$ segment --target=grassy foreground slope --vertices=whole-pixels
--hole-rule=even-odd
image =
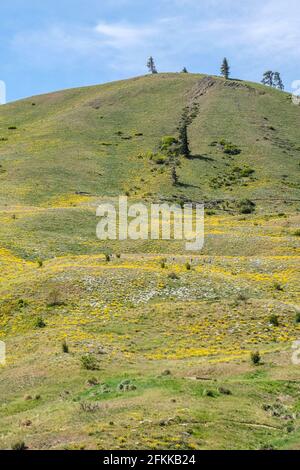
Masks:
[[[7,365],[0,368],[0,448],[9,448],[22,440],[31,449],[133,449],[223,449],[300,448],[300,367],[292,362],[292,342],[300,338],[299,235],[299,173],[300,149],[299,130],[300,108],[292,105],[290,95],[255,84],[191,74],[159,74],[100,86],[64,91],[24,100],[0,107],[0,340],[6,341]],[[100,201],[113,201],[126,191],[132,201],[185,200],[206,201],[207,210],[204,251],[200,253],[186,253],[180,242],[100,242],[95,235],[95,208]],[[182,161],[178,173],[180,184],[172,187],[169,166],[157,164],[150,154],[157,152],[161,136],[176,135],[179,119],[186,106],[191,117],[189,130],[192,158]],[[247,197],[257,204],[253,214],[240,214],[238,202]],[[241,151],[236,155],[225,154],[221,141],[235,145]],[[251,365],[250,352],[260,350],[262,358],[260,366]],[[102,253],[113,253],[109,262]]]

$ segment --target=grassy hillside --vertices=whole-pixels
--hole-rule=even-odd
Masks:
[[[12,219],[9,224],[1,224],[3,245],[24,257],[48,257],[72,252],[95,253],[104,248],[115,249],[113,244],[101,248],[95,237],[95,206],[104,198],[109,200],[126,193],[132,198],[147,201],[166,199],[204,201],[211,207],[238,214],[237,205],[241,199],[248,198],[256,203],[258,213],[267,214],[293,212],[299,205],[300,194],[299,189],[300,149],[298,133],[300,109],[291,103],[290,95],[260,85],[191,74],[160,74],[105,85],[64,91],[32,98],[0,107],[0,204],[5,211],[2,215],[5,221]],[[179,136],[177,129],[184,107],[192,119],[188,130],[192,155],[190,159],[182,158],[178,169],[179,185],[173,186],[168,165],[157,164],[151,156],[157,152],[160,140],[165,135]],[[140,244],[139,251],[170,251],[169,245]],[[235,145],[240,153],[236,155],[227,155],[221,145],[221,141]],[[207,253],[218,253],[215,240],[206,239]],[[258,240],[258,251],[273,252],[273,243],[262,243]],[[227,242],[225,253],[238,254],[236,247],[233,252]],[[135,252],[137,247],[125,244],[123,249]],[[180,245],[170,250],[182,250]]]
[[[300,448],[300,368],[292,362],[292,342],[300,338],[299,231],[300,108],[291,104],[291,95],[256,84],[191,74],[160,74],[98,86],[64,91],[23,100],[0,107],[0,339],[6,342],[8,363],[0,369],[0,448],[9,448],[22,441],[31,449],[213,449]],[[185,253],[183,243],[176,241],[100,242],[96,237],[96,206],[101,201],[114,201],[125,192],[132,201],[186,200],[206,202],[205,247],[201,253]],[[169,164],[156,162],[160,139],[165,135],[178,137],[177,128],[184,108],[189,116],[190,159],[181,158],[178,169],[179,185],[172,185]],[[242,214],[238,203],[245,198],[252,200],[256,207],[252,214]],[[255,366],[250,359],[250,353],[260,351],[261,363]],[[224,152],[228,146],[235,149],[234,155]]]
[[[139,196],[149,193],[168,195],[175,193],[166,170],[153,167],[144,154],[155,151],[162,135],[177,135],[177,128],[182,110],[187,105],[192,112],[193,121],[189,131],[192,154],[192,161],[183,161],[179,179],[186,186],[177,190],[190,198],[248,197],[265,198],[279,197],[284,192],[284,198],[291,199],[300,195],[296,188],[299,169],[300,151],[298,132],[300,116],[299,107],[292,105],[290,95],[255,84],[211,78],[190,74],[161,74],[98,86],[69,90],[31,98],[1,107],[0,117],[1,157],[2,168],[0,201],[4,204],[53,205],[70,198],[77,192],[84,192],[96,196],[116,196],[122,191],[128,191]],[[230,158],[211,143],[223,138],[240,147],[241,153],[237,158]],[[235,166],[250,167],[255,171],[253,180],[232,182],[228,179]],[[219,178],[219,186],[213,184],[212,178]]]

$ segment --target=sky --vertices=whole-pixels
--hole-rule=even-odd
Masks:
[[[184,66],[191,72],[218,74],[222,60],[226,56],[230,63],[232,77],[260,82],[264,70],[280,71],[287,90],[292,90],[292,82],[300,79],[300,0],[75,0],[1,0],[0,9],[0,79],[6,83],[7,101],[66,88],[85,86],[147,74],[146,64],[148,56],[153,55],[159,72],[179,72]]]

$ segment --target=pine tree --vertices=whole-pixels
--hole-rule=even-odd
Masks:
[[[226,58],[224,58],[221,68],[221,75],[226,79],[228,79],[230,74],[230,68],[228,62]]]
[[[188,71],[186,67],[184,67],[182,71],[182,73],[188,73]]]
[[[147,66],[150,73],[155,74],[157,73],[157,71],[153,57],[152,56],[148,59]]]
[[[274,78],[274,74],[271,70],[267,71],[263,74],[262,84],[273,87],[274,83],[273,82]]]
[[[273,86],[278,89],[283,90],[284,90],[284,85],[283,83],[279,72],[275,72],[274,74],[273,81]]]
[[[179,130],[179,141],[180,145],[179,146],[180,150],[180,154],[188,158],[190,157],[190,152],[189,145],[187,127],[188,129],[188,121],[186,116],[184,116],[181,123]]]

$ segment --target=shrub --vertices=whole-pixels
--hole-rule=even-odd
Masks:
[[[292,234],[295,236],[300,237],[300,229],[298,229]]]
[[[23,299],[19,299],[18,302],[18,308],[20,309],[24,308],[28,306],[28,302],[27,301]]]
[[[225,154],[234,155],[239,155],[241,152],[241,150],[236,146],[230,143],[228,143],[224,146],[223,150]]]
[[[86,354],[81,357],[81,364],[84,369],[89,370],[99,370],[99,365],[97,360],[94,356],[90,354]]]
[[[97,378],[95,377],[91,377],[89,380],[88,378],[87,385],[90,387],[99,385],[99,382]]]
[[[191,269],[191,265],[188,261],[185,265],[186,270],[190,271]]]
[[[100,407],[99,403],[83,401],[84,402],[80,402],[80,407],[82,411],[90,413],[96,412]]]
[[[169,151],[171,147],[177,144],[178,144],[178,139],[177,139],[173,136],[163,136],[160,142],[160,150],[163,151]]]
[[[253,364],[254,365],[258,365],[260,363],[261,359],[261,357],[259,351],[255,351],[257,352],[252,352],[251,355],[251,360]]]
[[[45,328],[46,326],[46,324],[42,317],[38,317],[36,320],[35,324],[35,328]]]
[[[179,278],[179,277],[176,273],[172,272],[168,274],[168,278],[174,280],[178,280]]]
[[[243,302],[247,302],[249,300],[249,296],[245,293],[241,292],[237,295],[237,298],[236,298],[239,303],[239,301]]]
[[[279,282],[275,282],[274,285],[274,289],[278,291],[282,291],[284,290],[282,286]]]
[[[47,305],[50,307],[52,307],[64,305],[64,303],[61,298],[61,293],[59,289],[57,288],[55,288],[51,290],[48,295],[48,301]]]
[[[132,384],[131,380],[127,379],[123,381],[118,385],[117,390],[120,391],[124,392],[131,391],[135,391],[137,387],[133,384]]]
[[[250,214],[254,212],[256,207],[255,203],[248,199],[243,199],[245,200],[241,200],[238,204],[239,212],[242,214]]]
[[[300,312],[297,312],[295,318],[295,323],[299,324],[300,322]]]
[[[27,447],[24,441],[19,441],[17,442],[13,444],[12,443],[11,449],[15,451],[22,451],[27,450]]]
[[[43,267],[43,260],[39,258],[38,257],[37,262],[39,268]]]
[[[270,319],[269,320],[271,325],[275,327],[278,327],[279,326],[279,322],[278,317],[277,315],[271,315]]]
[[[255,170],[251,168],[248,167],[243,169],[240,172],[240,176],[243,177],[248,177],[252,175],[254,172],[255,174]]]
[[[235,145],[230,142],[226,141],[225,139],[221,139],[219,142],[219,143],[222,147],[225,154],[234,155],[239,155],[241,152],[241,150]]]
[[[163,155],[159,154],[157,155],[156,155],[154,160],[156,164],[161,165],[165,164],[167,162],[167,158]]]
[[[210,390],[204,389],[203,394],[203,396],[212,397],[210,398],[215,398],[215,396],[216,396],[214,391],[212,390]]]
[[[63,353],[69,353],[69,347],[65,339],[62,343],[62,349]]]
[[[228,389],[224,387],[219,387],[218,391],[220,394],[227,395],[232,395],[232,392]]]
[[[160,266],[162,269],[166,268],[166,264],[165,260],[161,260],[160,262]]]
[[[105,254],[105,260],[108,262],[112,261],[111,260],[111,256],[109,254]]]

